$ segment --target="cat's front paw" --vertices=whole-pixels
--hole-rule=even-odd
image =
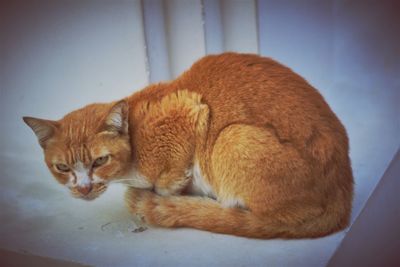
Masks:
[[[145,223],[147,223],[146,217],[148,216],[150,211],[156,205],[156,201],[157,195],[154,193],[150,191],[142,189],[130,188],[128,188],[125,194],[125,201],[131,213],[137,217],[138,217]]]

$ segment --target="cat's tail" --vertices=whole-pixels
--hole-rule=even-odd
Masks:
[[[218,233],[255,238],[311,238],[324,236],[340,230],[346,227],[348,223],[348,219],[339,219],[344,217],[340,214],[344,208],[339,206],[331,205],[326,209],[322,210],[314,209],[297,211],[282,211],[282,215],[277,212],[270,214],[257,215],[248,210],[240,208],[226,208],[221,206],[219,202],[208,198],[185,196],[175,196],[161,197],[150,192],[138,191],[135,189],[129,189],[126,195],[127,204],[133,213],[142,215],[147,224],[165,227],[189,227]]]

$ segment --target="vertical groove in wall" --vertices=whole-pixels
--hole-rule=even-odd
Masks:
[[[261,0],[244,1],[210,0],[142,0],[142,5],[145,37],[148,62],[148,71],[149,79],[152,83],[170,79],[176,77],[185,70],[195,61],[206,54],[216,54],[228,51],[258,53],[260,48],[264,47],[263,23],[265,1]]]
[[[223,35],[224,51],[232,51],[252,53],[258,53],[257,33],[257,29],[255,0],[247,1],[237,1],[221,0],[221,12]]]
[[[141,0],[138,4],[140,5],[141,19],[142,24],[142,28],[143,44],[145,52],[145,70],[147,82],[147,85],[151,83],[150,74],[150,68],[149,55],[146,38],[145,26],[144,9],[144,5],[143,0]]]
[[[255,4],[256,24],[256,33],[258,54],[261,54],[260,41],[260,28],[259,26],[260,22],[259,5],[259,0],[255,0]]]
[[[197,60],[205,55],[205,45],[202,13],[201,0],[169,0],[164,2],[165,6],[166,38],[169,55],[172,78],[176,77],[186,70]]]
[[[202,0],[203,8],[203,21],[205,41],[206,51],[207,54],[215,54],[222,53],[224,50],[223,34],[221,14],[221,4],[220,0]]]
[[[256,6],[257,12],[257,31],[258,35],[257,37],[259,53],[262,55],[267,55],[266,46],[267,41],[266,30],[266,16],[267,4],[267,0],[257,0]]]
[[[148,63],[149,79],[151,83],[167,80],[171,79],[170,61],[168,47],[165,24],[166,20],[165,19],[163,0],[142,0],[142,5],[145,37],[147,57]]]

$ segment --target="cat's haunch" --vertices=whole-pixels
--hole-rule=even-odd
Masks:
[[[226,53],[219,55],[207,56],[197,62],[177,79],[170,82],[151,85],[120,101],[103,104],[93,104],[72,112],[60,120],[54,121],[25,117],[24,120],[34,131],[44,152],[46,164],[53,175],[61,184],[68,186],[74,196],[88,200],[96,198],[112,183],[124,183],[130,186],[125,196],[127,204],[133,214],[139,214],[148,224],[169,227],[190,227],[220,233],[259,238],[301,238],[322,236],[344,229],[349,223],[353,193],[353,179],[349,155],[348,139],[345,129],[318,91],[288,68],[268,58],[247,54]]]

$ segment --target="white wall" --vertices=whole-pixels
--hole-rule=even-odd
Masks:
[[[2,2],[1,13],[1,60],[0,64],[1,76],[1,94],[0,117],[2,128],[0,142],[1,155],[24,156],[28,158],[39,154],[39,147],[35,143],[32,135],[23,123],[21,117],[26,115],[52,119],[58,119],[68,112],[89,103],[109,101],[121,98],[146,85],[148,80],[144,65],[146,59],[140,1],[78,1],[59,0],[55,1],[14,1]]]

